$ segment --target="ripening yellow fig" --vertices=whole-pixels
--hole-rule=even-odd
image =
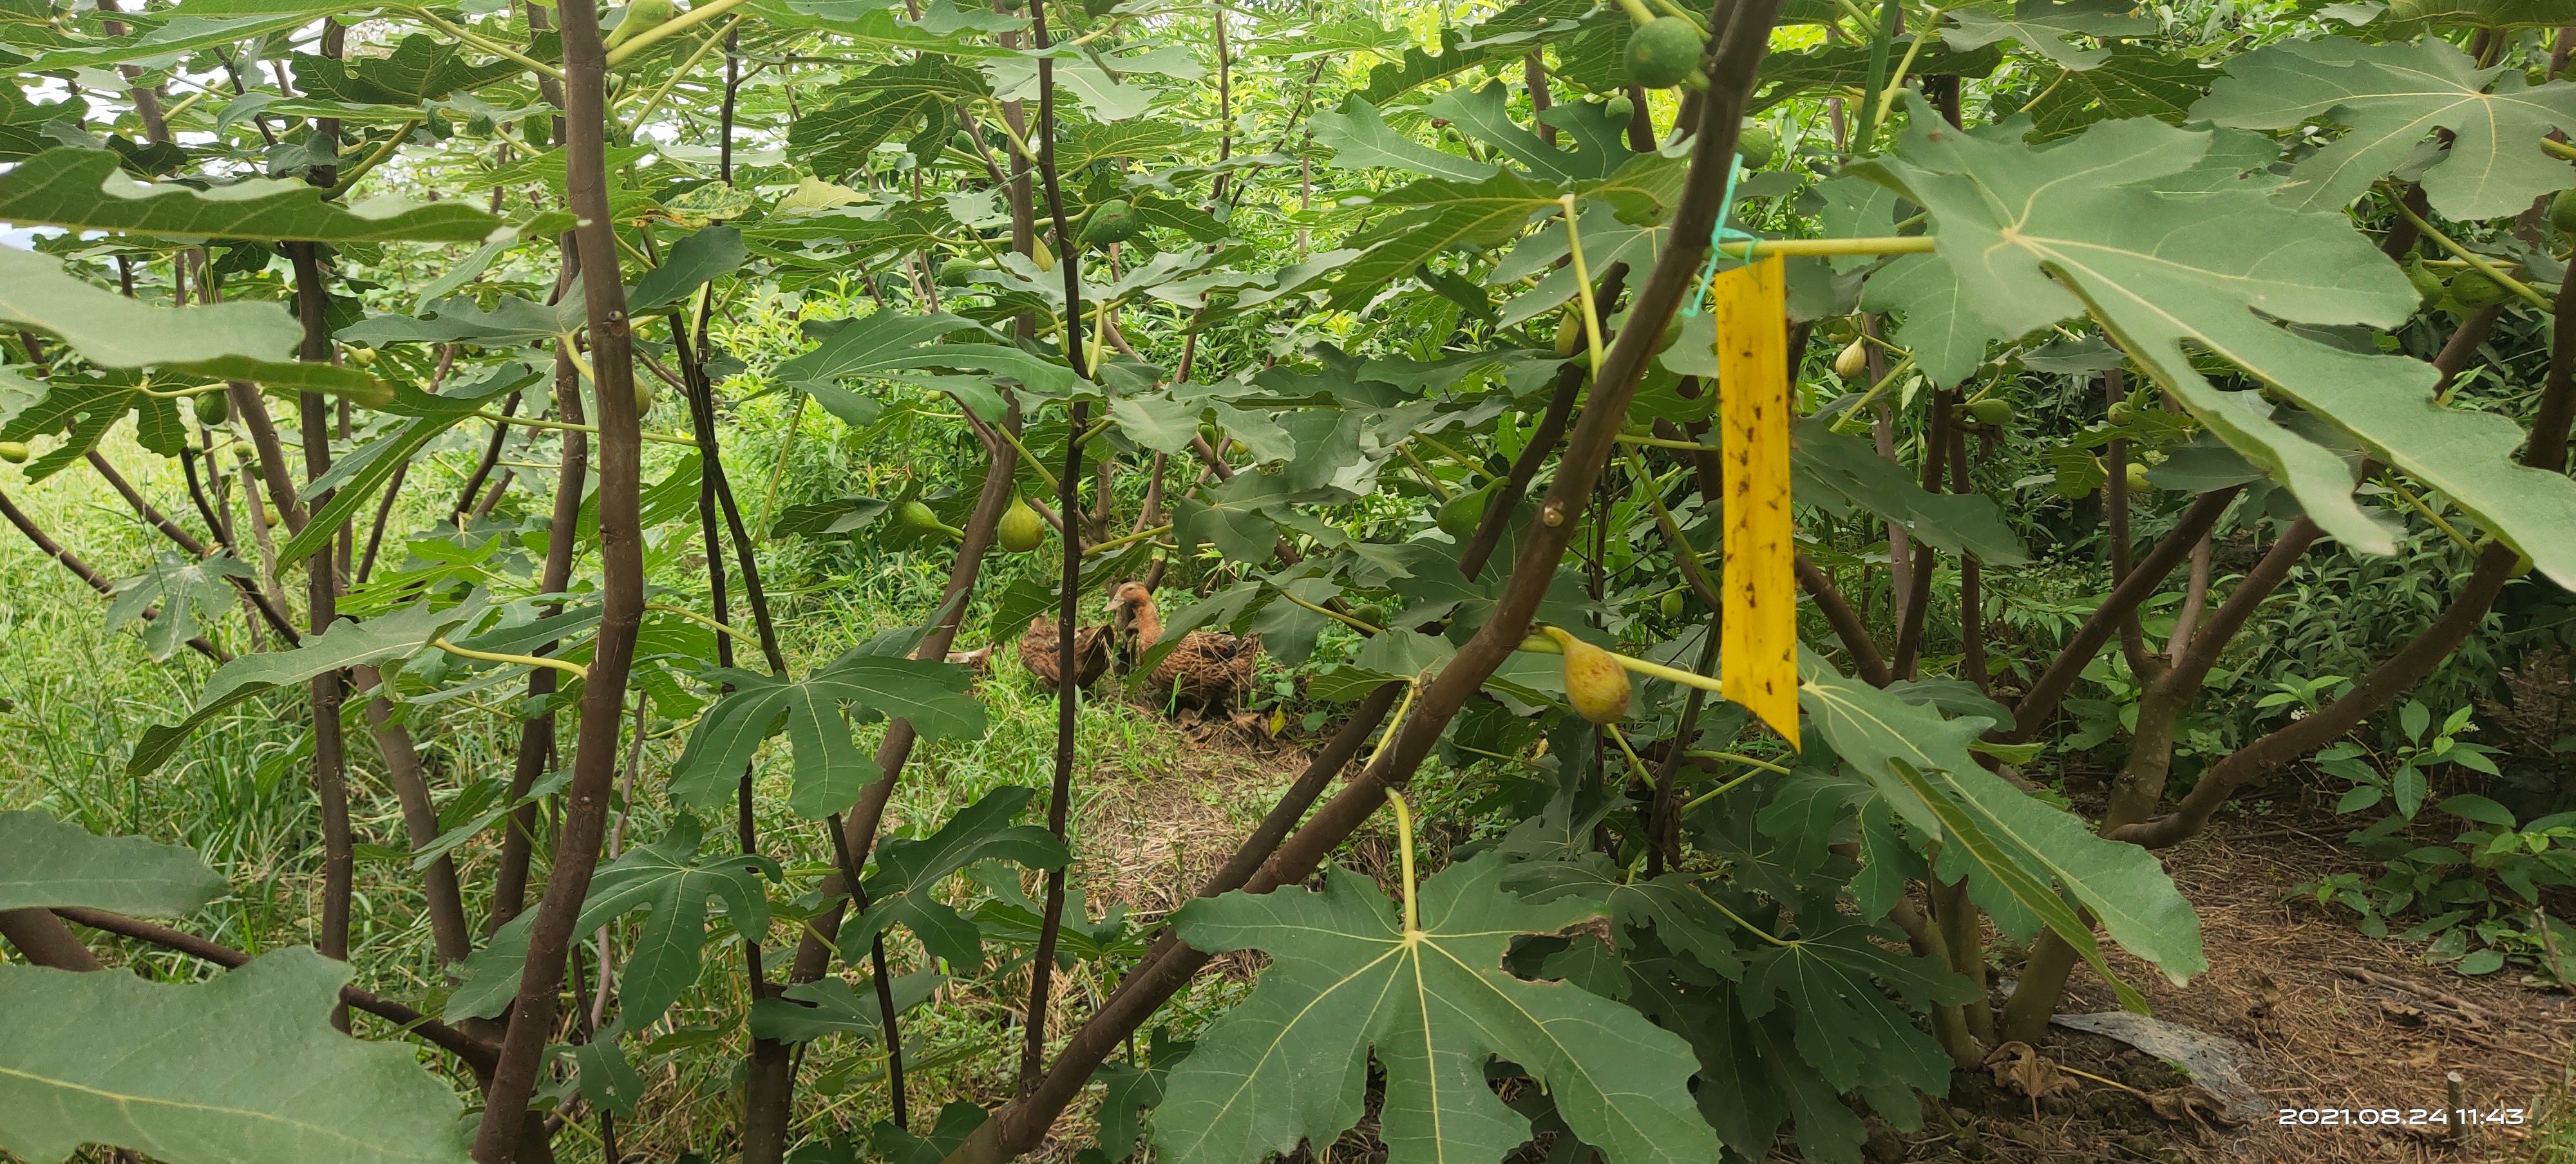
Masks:
[[[13,464],[20,464],[29,460],[30,450],[26,443],[14,441],[0,442],[0,460]]]
[[[639,418],[649,414],[656,405],[658,397],[657,391],[652,382],[640,377],[631,381],[636,412]]]
[[[1837,375],[1847,381],[1860,379],[1867,374],[1867,352],[1864,339],[1855,338],[1838,355],[1834,363],[1834,369]]]
[[[1057,258],[1043,237],[1033,237],[1032,242],[1032,252],[1031,257],[1036,267],[1042,272],[1050,272],[1056,267]]]
[[[353,346],[347,349],[347,357],[350,363],[358,367],[363,368],[371,366],[377,360],[377,354],[372,348],[361,346]]]
[[[1561,628],[1545,625],[1539,629],[1560,647],[1569,702],[1577,713],[1595,724],[1610,724],[1626,718],[1632,689],[1626,671],[1610,652],[1581,640]]]
[[[1039,548],[1044,538],[1045,527],[1042,519],[1024,499],[1015,495],[1011,505],[1000,518],[997,525],[997,540],[1006,550],[1017,553],[1031,552]]]

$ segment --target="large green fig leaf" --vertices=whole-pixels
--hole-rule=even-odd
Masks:
[[[546,372],[531,360],[504,361],[476,382],[446,385],[442,393],[430,394],[407,385],[397,385],[395,399],[383,410],[410,418],[392,430],[334,461],[330,469],[305,486],[308,496],[329,490],[330,498],[309,517],[306,526],[278,548],[279,561],[298,564],[334,541],[336,531],[362,509],[375,505],[380,490],[391,484],[396,473],[434,440],[505,393],[526,387]]]
[[[586,326],[586,308],[582,297],[575,292],[550,305],[515,296],[498,296],[487,310],[472,296],[463,295],[434,299],[423,304],[417,315],[373,315],[340,329],[336,334],[346,342],[377,346],[408,342],[432,343],[462,342],[494,347],[525,345],[576,333]]]
[[[212,606],[220,610],[234,601],[237,591],[227,579],[252,579],[257,572],[239,559],[222,552],[203,559],[189,559],[165,551],[140,573],[113,583],[115,597],[106,616],[111,630],[135,621],[143,621],[142,636],[147,653],[155,662],[166,661],[200,632],[199,606]],[[146,612],[156,612],[156,618],[144,619]]]
[[[1943,872],[1969,875],[1972,892],[2034,913],[2089,960],[2132,1006],[2144,1001],[2107,969],[2089,923],[2074,906],[2079,901],[2123,947],[2157,965],[2177,984],[2206,969],[2197,918],[2154,855],[2139,847],[2097,836],[2079,819],[2015,788],[1977,763],[1968,746],[1995,722],[1979,715],[1945,719],[1936,708],[1840,675],[1810,653],[1802,665],[1801,706],[1841,759],[1879,788],[1880,795],[1922,836],[1943,838]]]
[[[2424,172],[2420,185],[2435,211],[2458,220],[2520,213],[2539,196],[2576,184],[2576,173],[2541,149],[2552,130],[2576,131],[2576,84],[2558,80],[2534,87],[2521,71],[2501,65],[2483,69],[2457,47],[2440,39],[2378,44],[2331,38],[2288,40],[2236,57],[2191,115],[2219,126],[2283,131],[2321,122],[2349,127],[2329,144],[2297,162],[2278,197],[2301,210],[2342,210],[2403,163],[2437,129],[2452,132],[2448,150]]]
[[[852,741],[849,720],[866,722],[882,716],[908,720],[924,738],[975,738],[985,731],[984,710],[967,692],[973,677],[964,667],[944,662],[852,654],[842,657],[800,681],[738,669],[714,669],[706,678],[733,686],[701,719],[673,771],[671,795],[682,804],[713,808],[730,802],[738,779],[763,740],[784,728],[792,750],[794,781],[787,804],[802,815],[816,819],[848,808],[878,771],[872,755]]]
[[[836,1032],[874,1040],[880,1038],[883,1010],[870,980],[854,984],[841,978],[828,976],[816,981],[791,985],[780,994],[754,1001],[748,1024],[755,1037],[785,1042],[807,1042]],[[946,980],[946,976],[930,969],[896,977],[889,986],[898,1016],[928,1000]]]
[[[463,90],[476,89],[520,72],[522,65],[498,58],[479,65],[465,59],[462,43],[422,32],[405,36],[388,55],[345,58],[298,53],[291,58],[295,87],[306,97],[360,104],[418,106]]]
[[[960,969],[982,967],[981,929],[943,898],[941,891],[952,876],[982,862],[1001,860],[1034,870],[1059,869],[1071,858],[1063,843],[1044,827],[1012,824],[1025,809],[1033,793],[1025,787],[1004,786],[958,812],[929,837],[889,839],[878,847],[874,869],[863,882],[870,901],[869,909],[845,922],[838,938],[845,959],[855,962],[865,958],[872,938],[898,923],[913,931],[932,955]]]
[[[2189,121],[2191,108],[2217,74],[2191,58],[2144,49],[2121,47],[2093,68],[2068,73],[2025,108],[2039,136],[2051,138],[2071,133],[2102,120],[2145,116],[2176,124]]]
[[[902,131],[924,122],[937,127],[943,146],[953,103],[983,99],[989,89],[981,74],[936,56],[925,55],[911,62],[884,65],[826,91],[833,103],[808,110],[790,125],[789,152],[805,162],[819,175],[829,177],[864,170],[869,152]]]
[[[1529,291],[1512,299],[1497,316],[1497,326],[1508,327],[1564,305],[1579,296],[1578,282],[1569,262],[1571,244],[1561,215],[1522,239],[1485,279],[1488,285],[1502,287],[1535,276],[1538,281]],[[1637,224],[1622,221],[1613,205],[1601,200],[1586,200],[1576,221],[1589,273],[1596,279],[1614,263],[1626,263],[1633,273],[1649,270],[1669,231],[1660,221]]]
[[[297,321],[277,304],[244,302],[168,308],[126,298],[67,273],[54,258],[11,247],[0,247],[0,323],[32,328],[60,337],[82,359],[107,370],[153,367],[197,377],[165,388],[198,387],[208,378],[254,380],[280,390],[310,390],[372,398],[382,385],[355,367],[296,362],[292,355],[303,334]],[[148,446],[175,454],[175,408],[166,413],[172,422],[160,435],[148,428],[143,434]],[[102,406],[85,396],[59,406],[66,413],[92,413]],[[136,390],[130,380],[116,382],[111,390],[122,393]],[[56,390],[90,391],[87,386],[57,382]],[[120,395],[118,409],[137,407]]]
[[[1333,151],[1332,165],[1346,169],[1389,168],[1408,171],[1426,177],[1474,183],[1495,174],[1496,166],[1424,145],[1385,125],[1377,108],[1359,94],[1348,96],[1340,109],[1318,112],[1309,119],[1318,144]]]
[[[99,908],[137,916],[181,918],[226,892],[226,882],[189,849],[136,837],[95,835],[80,826],[31,810],[0,813],[0,910],[72,907]]]
[[[638,315],[667,308],[694,294],[700,286],[738,269],[749,257],[740,228],[720,223],[705,228],[678,241],[661,264],[642,275],[628,294],[630,315]]]
[[[1529,175],[1540,182],[1561,187],[1608,177],[1634,156],[1614,131],[1599,135],[1576,132],[1573,136],[1591,148],[1569,150],[1552,145],[1533,131],[1518,124],[1509,114],[1508,90],[1498,81],[1475,88],[1461,87],[1450,89],[1433,98],[1426,109],[1432,116],[1446,120],[1462,133],[1492,146],[1524,167]],[[1588,129],[1607,130],[1606,119],[1597,118]],[[1591,107],[1584,105],[1565,109],[1566,114]],[[1569,121],[1568,129],[1581,124]]]
[[[1833,433],[1829,418],[1819,416],[1800,423],[1795,432],[1792,460],[1796,498],[1802,503],[1813,504],[1840,518],[1859,508],[1905,526],[1912,535],[1947,553],[1968,552],[1989,565],[2017,565],[2029,561],[2027,552],[2005,523],[1995,501],[1981,494],[1928,493],[1901,467],[1880,456],[1860,436]]]
[[[1907,1086],[1937,1093],[1946,1083],[1951,1067],[1948,1057],[1880,987],[1882,982],[1915,1007],[1968,1002],[1979,994],[1974,984],[1934,960],[1917,957],[1872,940],[1882,936],[1871,925],[1818,919],[1821,932],[1757,949],[1750,956],[1740,996],[1745,1017],[1758,1020],[1778,1008],[1792,1016],[1799,1054],[1838,1090],[1851,1090],[1871,1075],[1892,1075]]]
[[[2070,38],[2081,36],[2102,39],[2153,35],[2160,27],[2153,19],[2132,16],[2130,6],[2108,0],[2067,0],[2061,4],[2037,0],[2019,0],[2008,15],[1975,7],[1963,7],[1949,14],[1955,26],[1943,32],[1944,41],[1954,50],[1971,50],[2004,41],[2015,41],[2067,71],[2083,71],[2099,66],[2110,54],[2110,49],[2081,47]]]
[[[2283,324],[2397,326],[2415,310],[2419,293],[2342,214],[2295,210],[2273,201],[2260,185],[2168,195],[2151,183],[2193,173],[2204,163],[2212,137],[2143,118],[2101,123],[2077,136],[2040,149],[1955,131],[1917,97],[1900,152],[1855,167],[1924,206],[1934,221],[1938,257],[1957,281],[1959,298],[2001,338],[2021,336],[2088,310],[2163,389],[2221,439],[2293,492],[2307,513],[2334,536],[2362,552],[2393,553],[2394,534],[2351,496],[2350,471],[2339,454],[2275,421],[2263,393],[2219,390],[2193,366],[2203,354],[2232,364],[2277,396],[2341,428],[2375,457],[2434,488],[2562,584],[2576,585],[2576,480],[2522,466],[2514,458],[2525,434],[2506,417],[2443,407],[2432,398],[2435,370],[2418,360],[2344,350]],[[2231,155],[2208,163],[2235,172]]]
[[[1690,955],[1705,966],[1730,979],[1741,977],[1744,955],[1737,938],[1741,931],[1697,885],[1694,875],[1676,872],[1650,880],[1629,880],[1600,853],[1588,853],[1573,861],[1532,861],[1513,867],[1505,885],[1537,905],[1568,897],[1600,903],[1605,913],[1619,924],[1616,935],[1621,951],[1635,951],[1642,934],[1650,930],[1659,944]]]
[[[228,708],[266,691],[307,681],[319,675],[361,665],[376,665],[409,655],[462,626],[479,620],[489,609],[480,597],[443,611],[418,604],[363,623],[344,618],[317,636],[307,636],[301,646],[290,650],[264,652],[240,657],[216,669],[190,713],[177,723],[146,728],[125,766],[131,779],[150,774],[169,759],[190,732]]]
[[[1496,1097],[1485,1072],[1490,1060],[1506,1059],[1543,1084],[1571,1130],[1614,1164],[1715,1161],[1721,1144],[1695,1108],[1688,1081],[1700,1066],[1683,1040],[1627,1008],[1568,983],[1526,981],[1505,972],[1502,959],[1515,934],[1552,932],[1600,914],[1600,902],[1569,894],[1545,905],[1532,905],[1501,888],[1508,866],[1494,853],[1444,869],[1421,886],[1419,929],[1365,877],[1333,866],[1321,892],[1295,888],[1194,900],[1174,917],[1182,940],[1205,951],[1263,950],[1272,960],[1251,996],[1208,1028],[1170,1077],[1154,1125],[1159,1158],[1178,1164],[1248,1164],[1307,1142],[1325,1145],[1360,1120],[1373,1056],[1386,1078],[1379,1130],[1392,1164],[1497,1160],[1531,1138],[1529,1123]]]
[[[1334,284],[1333,303],[1339,309],[1364,303],[1441,252],[1460,246],[1496,247],[1517,237],[1533,216],[1557,208],[1557,191],[1517,172],[1507,170],[1473,183],[1449,179],[1424,179],[1376,196],[1375,205],[1402,209],[1353,237],[1345,245],[1367,251],[1344,265]]]
[[[663,838],[631,850],[598,870],[586,895],[574,930],[585,935],[638,909],[649,910],[619,977],[619,1029],[648,1027],[698,978],[706,935],[707,901],[723,901],[727,919],[739,935],[754,941],[766,931],[770,908],[760,881],[779,874],[770,858],[727,851],[700,855],[704,827],[692,816],[681,814]],[[513,919],[462,964],[460,979],[443,1012],[448,1021],[500,1015],[516,992],[527,956],[534,910]]]
[[[198,365],[229,359],[281,359],[290,358],[303,333],[294,318],[276,304],[243,302],[180,308],[153,306],[92,285],[61,270],[56,259],[15,248],[0,248],[0,321],[38,328],[63,338],[84,360],[106,368]]]
[[[2465,27],[2502,31],[2540,27],[2562,27],[2576,22],[2576,4],[2568,0],[2394,0],[2370,29],[2384,39],[2418,36],[2432,28]],[[2367,17],[2347,17],[2358,23]]]
[[[1630,1004],[1689,1041],[1700,1061],[1699,1107],[1702,1115],[1740,1159],[1763,1159],[1771,1153],[1782,1121],[1792,1119],[1800,1157],[1815,1164],[1859,1164],[1867,1129],[1838,1093],[1798,1051],[1791,1017],[1772,1006],[1760,1021],[1744,1017],[1747,1002],[1735,988],[1687,958],[1669,956],[1628,959]],[[1899,1092],[1882,1112],[1900,1119],[1916,1100]]]
[[[637,1030],[649,1025],[699,977],[709,899],[724,903],[726,921],[746,940],[758,942],[768,929],[769,910],[761,875],[777,876],[776,866],[766,857],[726,851],[700,856],[702,827],[695,817],[682,814],[663,838],[629,851],[597,871],[585,898],[576,932],[586,933],[638,909],[648,910],[618,978],[619,1026]]]
[[[0,177],[0,220],[19,226],[46,226],[191,240],[210,238],[269,241],[384,242],[388,241],[479,242],[506,223],[462,200],[416,203],[382,198],[345,207],[323,199],[326,192],[300,180],[254,179],[204,190],[174,183],[139,182],[122,173],[115,151],[58,147],[30,157]]]
[[[810,393],[829,407],[840,381],[863,376],[917,381],[938,368],[987,373],[1017,379],[1035,394],[1058,395],[1073,390],[1077,381],[1070,368],[1019,348],[995,342],[980,323],[947,314],[911,315],[883,312],[850,321],[829,333],[818,347],[779,365],[775,374],[783,382]],[[979,338],[964,342],[942,342],[948,335],[966,333]]]
[[[0,964],[0,1103],[0,1148],[37,1164],[66,1159],[85,1142],[129,1148],[171,1164],[466,1164],[458,1097],[404,1045],[357,1041],[330,1028],[327,1020],[352,969],[304,947],[272,953],[200,983],[165,985],[120,972],[75,972]]]
[[[43,397],[16,410],[0,428],[0,440],[26,442],[41,436],[59,436],[50,448],[24,466],[28,481],[40,481],[80,461],[98,446],[130,413],[135,419],[134,438],[146,451],[176,457],[184,447],[187,435],[179,397],[156,395],[149,377],[132,371],[62,370],[51,372],[43,383]]]
[[[26,74],[94,68],[185,53],[291,30],[326,12],[351,9],[362,5],[335,1],[328,8],[307,13],[268,12],[197,16],[198,4],[189,4],[190,14],[173,16],[160,26],[114,43],[63,49],[47,53],[19,69]]]

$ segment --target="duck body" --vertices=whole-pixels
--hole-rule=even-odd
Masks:
[[[1020,641],[1018,651],[1023,666],[1050,692],[1059,691],[1065,668],[1060,665],[1061,630],[1057,620],[1042,617],[1035,619]],[[1086,689],[1108,671],[1111,660],[1111,642],[1110,627],[1077,625],[1074,637],[1074,677],[1077,688]]]
[[[1214,631],[1192,631],[1183,635],[1155,664],[1139,684],[1145,693],[1171,707],[1203,715],[1241,709],[1249,698],[1260,644],[1258,637]],[[1141,584],[1130,581],[1120,586],[1110,602],[1122,666],[1131,667],[1164,640],[1163,625],[1152,594]]]

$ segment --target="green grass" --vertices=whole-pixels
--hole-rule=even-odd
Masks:
[[[213,665],[189,651],[155,665],[134,629],[105,626],[106,601],[12,532],[0,540],[0,567],[12,581],[0,604],[0,809],[37,808],[102,833],[136,834],[191,845],[230,880],[234,892],[179,925],[235,947],[258,952],[312,941],[322,885],[321,843],[309,783],[309,720],[299,693],[250,701],[194,733],[168,765],[139,780],[123,774],[133,740],[191,704]],[[747,1000],[739,941],[719,925],[699,986],[627,1048],[650,1085],[650,1122],[620,1129],[626,1148],[666,1159],[687,1148],[719,1156],[736,1116],[733,1079]],[[1126,874],[1122,852],[1084,845],[1080,831],[1098,816],[1152,812],[1155,800],[1214,801],[1232,829],[1246,828],[1295,774],[1298,757],[1286,754],[1267,778],[1221,793],[1188,784],[1203,759],[1159,717],[1111,698],[1086,704],[1077,737],[1076,881],[1100,889]],[[925,618],[947,571],[940,554],[888,555],[789,541],[763,553],[791,666],[808,667],[885,630]],[[351,809],[360,846],[350,944],[363,986],[434,1009],[443,987],[396,803],[368,734],[351,722]],[[1055,706],[1003,649],[979,689],[992,723],[984,739],[919,747],[884,822],[888,836],[925,833],[977,798],[1009,784],[1044,789],[1051,779]],[[905,1025],[914,1104],[926,1113],[957,1098],[992,1103],[1010,1094],[1024,974],[955,984]],[[91,474],[78,468],[32,486],[7,473],[0,485],[47,530],[112,578],[135,573],[163,548]],[[817,1132],[861,1127],[888,1114],[881,1053],[836,1036],[810,1046],[800,1075],[799,1124]],[[462,701],[411,710],[434,790],[443,800],[476,779],[509,773],[516,726]],[[823,824],[785,811],[786,767],[765,752],[757,776],[762,847],[789,870],[781,900],[809,891],[828,866]],[[661,835],[671,814],[656,792],[685,739],[687,725],[654,718],[625,836],[629,846]],[[854,453],[814,426],[790,460],[788,498],[815,496]],[[474,443],[461,433],[444,457],[422,462],[408,491],[425,523],[444,509]],[[175,465],[124,447],[115,459],[166,512],[188,511]],[[208,973],[204,964],[92,935],[95,944],[156,977],[181,981]],[[497,832],[458,850],[470,917],[484,919]],[[1059,1035],[1112,985],[1089,964],[1060,977]],[[1183,1030],[1244,988],[1216,976],[1170,1008]],[[213,637],[236,653],[250,649],[238,608],[205,609]],[[745,432],[773,433],[784,421],[771,398],[748,404]],[[766,467],[777,446],[752,435],[734,455],[736,465]],[[797,936],[781,923],[767,941],[774,978]],[[594,1151],[582,1130],[560,1141],[571,1159]],[[993,574],[1037,567],[997,554]],[[1219,856],[1231,840],[1208,836],[1193,845]],[[918,950],[897,942],[898,969],[918,961]],[[883,726],[862,727],[859,743],[872,750]],[[983,641],[980,611],[960,645]],[[688,578],[658,577],[656,583],[697,590]],[[988,574],[987,594],[1008,579]]]

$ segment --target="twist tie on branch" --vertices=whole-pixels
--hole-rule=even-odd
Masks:
[[[1696,277],[1693,298],[1682,314],[1695,316],[1703,313],[1710,286],[1727,243],[1738,242],[1744,244],[1743,262],[1750,264],[1754,259],[1757,246],[1765,240],[1758,235],[1728,225],[1734,199],[1742,172],[1742,156],[1739,151],[1731,157],[1727,181],[1711,231],[1709,256]]]

